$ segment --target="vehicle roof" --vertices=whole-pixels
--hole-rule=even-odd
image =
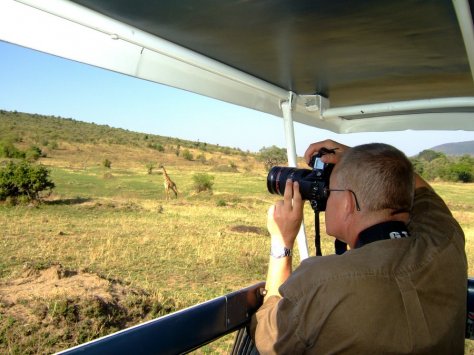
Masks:
[[[474,95],[473,81],[460,28],[451,1],[423,1],[405,0],[389,1],[371,0],[291,1],[285,0],[255,1],[187,0],[183,1],[115,0],[72,0],[105,15],[209,57],[286,90],[305,95],[320,94],[330,99],[331,105],[342,106],[417,99],[464,96]]]
[[[19,0],[32,7],[99,33],[124,44],[94,57],[86,52],[102,52],[105,45],[86,44],[88,37],[81,38],[76,35],[70,38],[83,53],[69,53],[55,34],[44,34],[54,45],[39,45],[15,41],[20,44],[131,75],[173,86],[282,117],[280,101],[292,100],[295,121],[339,132],[415,129],[457,129],[474,130],[474,86],[472,70],[474,59],[474,35],[470,5],[473,1],[449,0],[356,0],[301,0],[297,1],[269,0],[256,1],[236,0],[129,1],[123,0]],[[130,54],[134,45],[140,54]],[[127,56],[134,59],[125,64]]]

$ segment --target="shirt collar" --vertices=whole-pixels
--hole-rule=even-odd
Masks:
[[[370,243],[381,240],[392,239],[398,239],[408,237],[410,236],[407,227],[404,222],[398,221],[387,221],[372,226],[364,230],[359,234],[357,242],[354,248],[358,248]]]

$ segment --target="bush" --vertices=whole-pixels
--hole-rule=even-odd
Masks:
[[[7,198],[11,200],[22,200],[33,201],[40,200],[40,193],[46,190],[50,191],[56,186],[49,178],[49,170],[42,166],[38,165],[32,165],[26,161],[16,162],[10,161],[4,168],[0,169],[0,200],[6,200]]]
[[[40,148],[36,146],[32,146],[25,152],[26,156],[26,159],[35,161],[39,159],[41,157],[45,156]]]
[[[196,158],[197,160],[203,164],[205,164],[207,162],[206,159],[205,155],[201,153],[202,154],[199,154]]]
[[[200,173],[198,174],[193,175],[194,187],[195,191],[199,193],[199,192],[208,191],[212,191],[212,187],[214,183],[213,181],[215,177],[205,173]]]
[[[182,154],[182,157],[187,160],[192,161],[193,159],[193,154],[187,149],[185,149]]]
[[[165,149],[162,144],[156,143],[149,143],[147,146],[152,149],[156,150],[160,152],[164,152],[165,150]]]
[[[19,150],[10,142],[0,142],[0,157],[16,159],[21,159],[25,158],[25,153]]]
[[[111,164],[112,164],[110,160],[106,158],[105,160],[104,158],[103,165],[103,166],[107,168],[111,168]]]
[[[453,164],[449,167],[449,173],[451,180],[456,181],[464,182],[465,183],[469,183],[474,181],[473,170],[472,165],[467,163],[459,162],[457,163]]]

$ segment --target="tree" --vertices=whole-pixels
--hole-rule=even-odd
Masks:
[[[428,162],[425,167],[423,177],[425,177],[429,180],[433,180],[437,179],[448,180],[448,171],[449,161],[447,157],[443,153],[443,155]]]
[[[415,172],[421,176],[424,176],[424,163],[422,160],[415,158],[410,158],[410,160],[413,166]]]
[[[9,198],[16,200],[19,198],[24,198],[28,201],[41,200],[41,192],[48,190],[51,192],[55,185],[49,178],[49,170],[40,165],[33,165],[26,161],[14,162],[10,160],[5,167],[0,169],[0,200],[5,200]]]
[[[424,150],[418,154],[418,158],[429,162],[433,161],[433,160],[441,157],[445,157],[447,156],[443,153],[428,149],[429,150]]]
[[[154,167],[155,169],[155,164],[153,162],[150,162],[146,163],[147,172],[148,174],[152,174],[153,172]]]
[[[285,148],[279,148],[274,145],[270,147],[264,147],[260,149],[257,159],[263,163],[267,171],[271,169],[270,168],[274,166],[283,164],[287,162],[287,156]]]

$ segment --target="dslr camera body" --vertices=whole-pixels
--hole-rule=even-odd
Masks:
[[[325,211],[328,196],[329,182],[330,175],[334,167],[334,164],[328,164],[321,161],[321,157],[326,154],[335,153],[335,151],[329,149],[321,148],[318,153],[311,158],[309,165],[312,170],[287,167],[282,167],[278,166],[272,167],[267,176],[267,188],[269,192],[273,194],[284,195],[285,188],[287,180],[298,181],[301,195],[303,200],[309,200],[314,212]]]

